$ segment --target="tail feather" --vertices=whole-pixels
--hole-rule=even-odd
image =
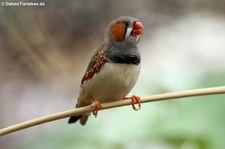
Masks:
[[[85,125],[88,119],[88,115],[83,115],[80,119],[80,123],[81,125]]]
[[[69,118],[68,123],[70,124],[74,123],[80,119],[81,119],[82,115],[78,115],[80,116],[73,116]]]
[[[68,123],[71,124],[77,122],[79,119],[81,124],[81,125],[85,125],[87,121],[88,117],[87,115],[80,115],[78,116],[73,116],[69,118]]]
[[[80,120],[80,124],[83,125],[85,125],[88,119],[88,115],[81,115],[77,116],[73,116],[69,118],[68,123],[69,124],[71,124],[77,122],[79,120]],[[80,107],[78,105],[78,104],[76,104],[76,108]],[[79,103],[79,99],[78,97],[78,101]]]

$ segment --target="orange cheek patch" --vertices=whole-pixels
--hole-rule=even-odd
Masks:
[[[114,25],[111,27],[111,30],[112,36],[115,40],[119,41],[123,41],[125,37],[125,24],[123,23],[118,23]]]

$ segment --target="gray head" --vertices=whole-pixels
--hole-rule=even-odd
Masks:
[[[127,16],[123,16],[116,19],[109,23],[108,28],[106,32],[106,36],[107,40],[112,40],[120,42],[122,42],[129,38],[136,38],[136,41],[138,41],[140,37],[143,33],[144,26],[142,24],[138,19],[131,17]]]

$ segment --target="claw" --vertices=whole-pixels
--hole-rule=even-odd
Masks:
[[[102,110],[102,106],[99,101],[92,100],[92,103],[95,107],[95,111],[94,109],[93,114],[95,117],[96,118],[98,114],[98,112],[101,108]]]
[[[132,103],[132,108],[136,111],[140,110],[141,109],[141,105],[140,98],[139,96],[133,95],[133,96],[129,98],[129,97],[122,98],[124,99],[122,100],[131,99]],[[138,108],[135,107],[135,100],[138,105]]]
[[[140,97],[138,96],[133,95],[131,98],[132,102],[132,108],[136,111],[141,109]],[[138,105],[138,108],[135,107],[134,102],[136,101]]]

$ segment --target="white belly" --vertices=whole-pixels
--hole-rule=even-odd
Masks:
[[[79,100],[78,105],[79,107],[91,104],[91,99],[97,100],[101,103],[113,101],[117,100],[121,100],[123,98],[128,94],[135,84],[138,78],[140,70],[140,65],[122,64],[108,63],[106,64],[105,64],[97,75],[95,74],[92,79],[85,81],[83,85],[81,86]]]

